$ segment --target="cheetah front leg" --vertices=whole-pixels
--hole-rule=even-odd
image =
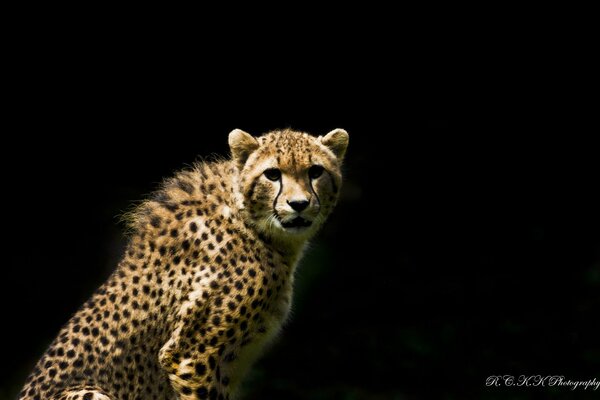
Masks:
[[[219,370],[216,364],[217,351],[215,349],[197,348],[189,347],[190,343],[183,339],[178,331],[161,349],[159,353],[159,363],[168,376],[171,385],[181,400],[212,399],[218,399],[220,400],[229,399],[229,395],[219,382]],[[198,351],[203,349],[203,354]]]
[[[176,324],[176,328],[169,339],[161,348],[158,355],[159,365],[167,373],[171,385],[181,400],[211,399],[225,400],[230,398],[227,388],[220,383],[220,369],[217,364],[219,356],[219,349],[205,342],[200,327],[201,322],[206,320],[206,305],[198,302],[196,298],[190,298],[188,302],[181,307],[179,314],[179,320]]]

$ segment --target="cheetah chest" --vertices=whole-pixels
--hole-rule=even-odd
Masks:
[[[244,375],[260,355],[263,354],[265,348],[276,338],[289,314],[291,305],[291,294],[292,296],[291,282],[288,282],[272,300],[269,305],[262,312],[258,313],[258,317],[253,317],[255,320],[251,328],[248,333],[247,338],[237,345],[234,351],[237,355],[236,359],[224,366],[224,372],[228,374],[231,378],[231,386],[235,389]]]

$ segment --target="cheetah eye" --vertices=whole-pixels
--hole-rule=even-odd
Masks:
[[[318,165],[314,165],[309,168],[308,173],[310,179],[315,179],[319,178],[322,174],[324,170],[324,169],[322,166]]]
[[[266,178],[272,181],[278,181],[281,177],[281,172],[279,169],[273,168],[271,168],[264,171],[264,174]]]

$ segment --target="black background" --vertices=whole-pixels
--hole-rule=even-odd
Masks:
[[[482,53],[479,45],[461,54],[450,42],[408,51],[402,43],[343,50],[334,42],[321,54],[297,53],[291,43],[276,53],[260,53],[248,44],[212,54],[202,42],[191,50],[166,43],[141,46],[133,39],[102,47],[102,37],[60,44],[39,37],[16,58],[2,151],[3,221],[3,345],[6,355],[1,367],[0,397],[13,398],[30,369],[63,323],[109,274],[126,243],[118,216],[154,189],[159,181],[203,155],[227,153],[227,133],[237,127],[257,135],[271,129],[289,127],[321,135],[338,126],[350,132],[343,194],[338,208],[314,243],[299,271],[296,308],[279,341],[255,369],[248,385],[248,398],[323,399],[522,398],[564,398],[585,393],[564,388],[486,388],[485,381],[490,374],[563,375],[574,380],[600,379],[599,311],[600,303],[600,230],[599,225],[597,121],[591,119],[593,108],[578,91],[585,90],[586,80],[549,64],[555,55],[532,55],[526,50],[508,51],[510,57]]]

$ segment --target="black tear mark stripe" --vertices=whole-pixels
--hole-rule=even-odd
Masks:
[[[273,202],[273,206],[272,207],[274,212],[277,214],[276,209],[276,205],[279,197],[282,191],[283,185],[283,181],[282,177],[280,177],[279,182],[280,185],[279,190]]]

